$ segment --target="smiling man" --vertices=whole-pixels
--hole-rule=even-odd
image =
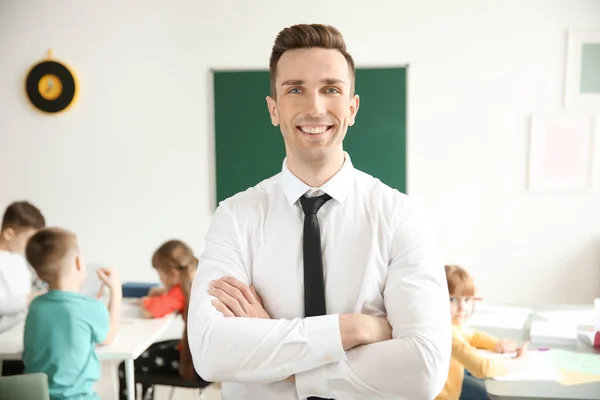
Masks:
[[[188,337],[196,370],[205,380],[222,382],[223,400],[333,398],[338,400],[371,398],[424,400],[434,398],[440,391],[448,374],[451,337],[450,309],[445,273],[432,233],[421,211],[407,196],[353,167],[350,157],[343,149],[343,140],[359,111],[359,98],[354,92],[355,66],[340,33],[329,25],[295,25],[278,33],[270,58],[271,96],[266,99],[272,123],[281,129],[287,154],[280,173],[221,203],[213,217],[192,289],[188,318]]]

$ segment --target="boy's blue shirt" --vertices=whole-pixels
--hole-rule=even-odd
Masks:
[[[96,299],[74,292],[51,290],[46,294],[39,296],[31,303],[25,325],[23,359],[26,373],[42,372],[48,376],[51,400],[76,399],[98,399],[93,389],[93,384],[100,378],[100,365],[94,347],[105,340],[109,329],[109,315],[106,306]]]

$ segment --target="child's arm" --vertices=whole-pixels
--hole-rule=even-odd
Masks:
[[[483,349],[488,350],[495,351],[498,344],[499,343],[499,339],[482,331],[473,328],[473,334],[469,344],[478,349]]]
[[[103,345],[107,345],[113,342],[118,333],[119,329],[121,314],[122,292],[122,288],[120,280],[117,273],[114,270],[102,269],[97,271],[99,278],[110,288],[110,296],[108,308],[109,312],[109,329],[104,341],[99,344]]]
[[[475,347],[480,349],[484,349],[494,351],[498,353],[506,353],[513,352],[517,351],[517,346],[516,342],[510,339],[499,339],[480,330],[474,329],[470,344]]]
[[[508,360],[494,360],[483,357],[477,353],[477,349],[469,343],[459,339],[453,338],[452,345],[452,357],[462,364],[472,375],[478,378],[489,378],[504,375],[509,372],[506,362]]]
[[[184,294],[179,286],[175,286],[169,290],[166,294],[152,297],[146,297],[141,300],[142,312],[142,316],[149,318],[160,318],[174,312],[182,311],[186,304]]]

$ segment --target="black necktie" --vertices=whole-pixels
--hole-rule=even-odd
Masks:
[[[331,198],[328,194],[316,197],[301,197],[301,204],[305,215],[304,220],[303,254],[304,262],[304,283],[305,317],[317,316],[326,314],[325,292],[323,272],[323,267],[319,220],[318,222],[317,213],[321,206]]]
[[[316,197],[302,197],[300,200],[305,215],[304,220],[303,252],[304,264],[304,291],[305,313],[305,317],[317,316],[326,314],[325,292],[320,232],[320,225],[317,217],[317,213],[321,206],[332,198],[326,194]],[[308,400],[317,400],[322,398],[316,397],[309,397]]]

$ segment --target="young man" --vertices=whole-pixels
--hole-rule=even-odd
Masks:
[[[213,218],[193,286],[188,318],[188,335],[191,351],[198,374],[208,381],[222,381],[222,399],[302,399],[316,396],[340,400],[374,398],[433,399],[442,389],[449,367],[451,338],[448,293],[444,269],[430,228],[418,207],[407,196],[354,168],[342,145],[349,126],[353,126],[359,107],[359,98],[354,93],[354,63],[339,32],[333,27],[321,25],[297,25],[284,29],[275,40],[270,60],[271,96],[266,100],[273,125],[280,126],[287,154],[281,173],[221,203]]]
[[[0,230],[0,332],[6,330],[23,321],[26,315],[27,308],[34,298],[45,290],[32,290],[35,279],[29,266],[24,256],[27,241],[34,233],[45,226],[45,219],[38,208],[26,201],[19,201],[11,204],[5,209]],[[19,374],[23,372],[23,364],[19,361],[4,361],[3,365],[2,374],[7,375]]]

